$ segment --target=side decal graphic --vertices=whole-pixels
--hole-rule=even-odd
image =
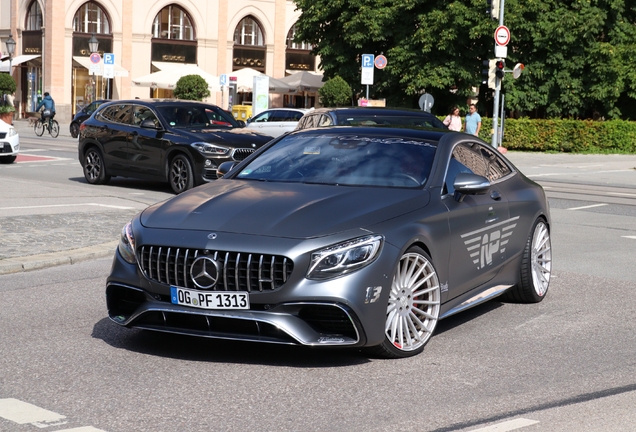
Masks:
[[[468,252],[473,263],[480,269],[492,264],[493,258],[496,254],[504,254],[506,246],[513,231],[517,224],[516,221],[520,218],[518,216],[501,222],[467,233],[461,235]]]

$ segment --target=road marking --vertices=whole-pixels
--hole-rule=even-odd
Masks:
[[[59,430],[55,431],[56,432],[106,432],[106,431],[92,427],[93,426],[88,426],[84,427],[80,427],[76,428]]]
[[[7,399],[0,399],[0,417],[19,424],[38,423],[38,424],[59,422],[58,424],[63,424],[67,422],[60,422],[61,421],[67,417],[56,413],[16,399],[9,398]]]
[[[508,421],[490,426],[483,428],[477,429],[470,432],[505,432],[514,430],[539,423],[539,421],[521,418],[517,419]]]
[[[608,196],[609,195],[623,196],[636,197],[636,194],[622,193],[608,192]]]
[[[634,172],[634,169],[625,169],[623,170],[614,170],[594,171],[570,172],[549,173],[537,174],[532,174],[524,173],[526,176],[534,178],[536,177],[555,176],[559,176],[577,174],[596,174],[607,173],[630,172]]]
[[[70,158],[65,158],[49,156],[30,155],[19,153],[16,159],[16,163],[26,163],[41,162],[60,161],[64,161],[73,160]]]
[[[634,239],[636,240],[636,236],[622,236],[623,238]]]
[[[567,210],[577,210],[593,208],[605,206],[609,205],[606,203],[600,203],[602,204],[597,204],[585,206],[570,208],[565,209]]]
[[[83,203],[79,204],[69,204],[51,205],[31,206],[9,207],[0,207],[0,210],[28,209],[45,208],[66,207],[89,206],[94,206],[117,209],[128,210],[134,209],[134,207],[118,206],[112,205],[108,205],[96,203]]]

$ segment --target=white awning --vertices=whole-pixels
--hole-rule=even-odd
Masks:
[[[219,78],[206,72],[195,65],[191,64],[186,64],[175,68],[164,70],[133,79],[132,81],[135,86],[168,89],[174,89],[179,79],[184,76],[189,75],[198,75],[205,79],[211,92],[216,92],[220,91]]]
[[[170,62],[152,61],[151,64],[156,68],[161,71],[173,70],[174,69],[184,66],[197,66],[196,64],[184,63]]]
[[[11,59],[11,67],[14,67],[23,63],[34,59],[40,57],[40,55],[19,55]],[[10,63],[7,57],[5,60],[0,63],[0,72],[9,72],[9,63]]]
[[[92,64],[89,57],[73,56],[73,61],[90,71]],[[129,74],[127,70],[122,67],[118,64],[114,64],[114,77],[127,77]],[[98,76],[103,76],[103,66],[104,68],[103,61],[99,63],[99,70],[94,73]]]

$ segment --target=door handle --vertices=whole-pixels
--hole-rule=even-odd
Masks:
[[[497,201],[501,200],[502,196],[501,195],[498,191],[494,190],[495,191],[491,191],[490,198]]]

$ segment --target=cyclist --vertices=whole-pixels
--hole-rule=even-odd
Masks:
[[[41,119],[42,123],[46,125],[47,118],[49,121],[49,130],[50,128],[50,120],[55,116],[56,112],[55,107],[55,103],[53,99],[48,92],[44,92],[44,97],[41,102],[37,105],[36,112],[40,110],[43,106],[44,108],[41,114]]]

